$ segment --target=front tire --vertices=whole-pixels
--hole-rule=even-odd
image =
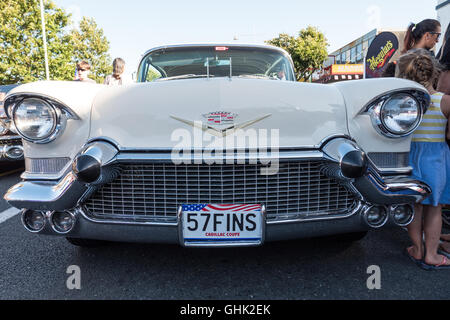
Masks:
[[[98,240],[87,239],[77,238],[70,238],[68,237],[66,238],[69,243],[75,246],[81,247],[90,248],[98,247],[106,245],[109,242]]]
[[[346,242],[350,243],[359,241],[363,239],[368,233],[368,231],[362,231],[364,232],[360,232],[344,234],[336,236],[336,237],[339,241]]]

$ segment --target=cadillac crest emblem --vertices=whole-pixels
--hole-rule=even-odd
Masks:
[[[237,114],[228,112],[218,111],[217,112],[213,112],[206,114],[203,115],[207,120],[208,125],[228,125],[233,124],[237,116]]]

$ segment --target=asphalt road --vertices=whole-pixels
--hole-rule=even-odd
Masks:
[[[257,248],[211,249],[186,249],[175,245],[115,244],[90,249],[74,247],[64,239],[30,234],[21,226],[19,215],[0,224],[0,299],[202,299],[250,300],[283,299],[295,300],[304,299],[450,299],[449,281],[450,270],[430,272],[421,270],[401,254],[409,242],[406,232],[398,228],[370,232],[366,238],[356,243],[348,244],[332,239],[319,239],[273,243]],[[81,289],[68,290],[66,282],[71,275],[66,273],[68,266],[79,265],[81,273]],[[368,290],[367,286],[368,268],[373,265],[380,266],[381,289]],[[0,178],[1,192],[19,179],[19,173]],[[6,204],[0,201],[0,208],[7,208]]]

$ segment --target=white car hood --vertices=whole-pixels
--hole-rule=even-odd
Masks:
[[[228,78],[203,79],[160,81],[121,87],[113,87],[103,91],[96,97],[92,109],[90,139],[105,138],[112,140],[122,149],[169,149],[177,145],[178,141],[171,138],[176,129],[186,130],[193,133],[193,126],[188,122],[201,121],[207,125],[207,120],[203,115],[218,111],[229,112],[236,115],[234,124],[239,125],[248,121],[265,118],[248,126],[242,130],[256,129],[267,129],[269,137],[272,129],[279,130],[279,147],[318,147],[324,139],[336,135],[348,135],[346,110],[342,94],[335,86],[271,80]],[[203,139],[207,140],[212,138],[209,133],[204,133]],[[257,146],[262,147],[263,140]]]

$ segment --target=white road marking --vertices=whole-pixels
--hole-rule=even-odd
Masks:
[[[15,216],[20,213],[20,210],[15,208],[10,208],[0,213],[0,224]]]

